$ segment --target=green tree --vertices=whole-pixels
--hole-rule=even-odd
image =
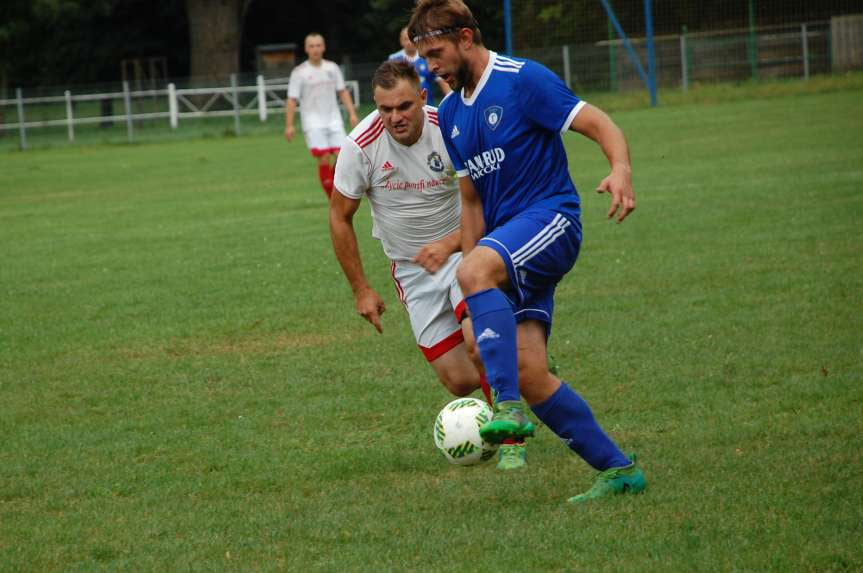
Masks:
[[[9,86],[18,85],[26,87],[52,85],[72,86],[79,83],[114,82],[120,78],[120,62],[125,58],[167,56],[169,71],[185,73],[188,36],[182,4],[177,1],[155,3],[145,0],[1,0],[0,5],[0,74]]]

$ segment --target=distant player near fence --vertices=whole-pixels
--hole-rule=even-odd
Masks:
[[[426,60],[419,54],[417,49],[408,36],[407,27],[402,27],[399,39],[402,49],[388,56],[390,60],[403,60],[413,65],[420,79],[422,88],[426,90],[426,103],[429,105],[434,105],[434,99],[433,92],[436,84],[445,97],[451,90],[449,85],[429,70]]]
[[[332,195],[335,162],[342,143],[346,136],[342,116],[338,106],[337,95],[346,109],[351,127],[357,126],[358,118],[349,92],[346,88],[343,76],[337,64],[323,58],[325,43],[323,36],[313,32],[305,38],[304,46],[308,59],[294,69],[291,74],[285,111],[286,118],[285,137],[289,142],[295,137],[294,117],[299,102],[302,126],[306,143],[311,153],[317,160],[320,183],[328,198]]]

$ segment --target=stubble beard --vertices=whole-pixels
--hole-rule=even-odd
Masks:
[[[454,90],[460,90],[464,88],[467,84],[469,80],[470,76],[468,67],[465,61],[462,59],[454,77],[455,81],[455,85],[453,87]]]

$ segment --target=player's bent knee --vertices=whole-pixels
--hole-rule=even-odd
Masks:
[[[469,287],[473,286],[472,281],[474,277],[470,269],[469,265],[466,265],[464,259],[459,265],[456,271],[456,278],[460,286],[465,293],[469,292]]]
[[[475,390],[479,388],[479,382],[475,385],[468,384],[464,383],[450,383],[444,382],[445,386],[450,393],[457,397],[464,397],[472,394]]]
[[[457,270],[456,277],[465,295],[469,295],[486,289],[500,287],[508,282],[508,278],[506,268],[499,254],[491,248],[479,246],[461,261]]]
[[[482,290],[496,286],[481,265],[462,260],[457,270],[456,277],[458,282],[465,295],[473,294]]]
[[[449,392],[456,397],[464,397],[468,396],[474,392],[477,388],[471,388],[467,386],[458,385],[448,387]]]
[[[441,381],[450,393],[457,397],[461,397],[468,396],[480,387],[478,375],[467,377],[456,377],[450,376],[446,375],[441,376]]]

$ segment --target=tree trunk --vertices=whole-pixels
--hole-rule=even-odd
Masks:
[[[213,83],[225,83],[230,74],[239,72],[239,55],[243,21],[246,9],[251,0],[186,0],[186,5],[190,31],[190,49],[191,53],[190,72],[194,82]]]

